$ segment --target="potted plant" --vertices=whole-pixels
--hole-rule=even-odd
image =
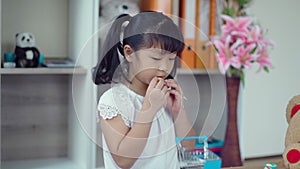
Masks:
[[[216,36],[212,37],[211,43],[216,51],[215,54],[216,60],[217,60],[220,72],[229,76],[236,75],[240,77],[243,84],[245,84],[244,73],[245,69],[250,69],[254,63],[260,64],[258,71],[263,70],[269,73],[269,70],[272,66],[269,56],[268,50],[273,47],[273,43],[265,37],[265,32],[259,25],[254,23],[252,18],[248,16],[240,16],[235,18],[227,15],[223,15],[220,17],[224,20],[224,24],[221,28],[221,34]]]
[[[240,153],[238,132],[237,123],[237,105],[240,82],[245,86],[245,70],[252,68],[253,64],[259,64],[258,71],[264,70],[264,71],[269,72],[269,70],[272,66],[269,56],[268,50],[273,47],[273,43],[266,37],[266,33],[259,24],[255,23],[252,17],[246,15],[246,9],[252,0],[223,0],[223,14],[221,17],[223,20],[223,24],[221,27],[221,33],[212,37],[210,42],[213,46],[215,50],[215,57],[217,61],[220,72],[226,76],[226,87],[228,112],[226,133],[224,141],[224,145],[221,154],[223,167],[240,166],[242,165]]]

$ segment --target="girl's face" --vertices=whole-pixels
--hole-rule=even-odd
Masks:
[[[165,78],[170,74],[173,69],[175,62],[176,57],[176,53],[171,53],[167,51],[165,51],[159,48],[147,48],[145,49],[141,49],[137,51],[133,52],[127,56],[126,57],[126,58],[129,63],[129,79],[134,83],[136,82],[147,86],[150,82],[152,78],[157,77]],[[125,54],[126,52],[126,48],[124,48],[125,50]]]

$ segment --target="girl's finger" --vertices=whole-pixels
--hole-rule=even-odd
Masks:
[[[170,90],[169,93],[174,95],[176,99],[181,98],[182,98],[182,96],[180,92],[176,90]]]
[[[157,78],[157,82],[155,88],[160,89],[162,89],[164,87],[165,83],[165,81],[163,79],[159,78]]]
[[[162,89],[162,92],[166,94],[168,92],[168,88],[165,84]]]
[[[159,78],[155,77],[150,81],[148,88],[149,88],[153,89],[156,85],[158,79]]]
[[[176,80],[171,79],[167,79],[169,80],[166,80],[166,84],[167,86],[172,88],[174,90],[180,91],[181,93],[181,88],[179,86],[175,81]]]
[[[184,100],[188,100],[187,99],[181,91],[173,90],[171,90],[170,93],[171,94],[175,95],[176,98],[180,98]]]

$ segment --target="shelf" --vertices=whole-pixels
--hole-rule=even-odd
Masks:
[[[0,70],[0,74],[4,75],[15,74],[77,74],[75,75],[85,74],[87,73],[87,69],[83,68],[1,68]],[[216,75],[221,75],[221,73],[216,69],[190,69],[180,68],[178,69],[177,70],[177,74],[180,75],[205,75],[209,74]]]
[[[41,159],[29,160],[11,161],[6,161],[2,162],[1,167],[1,168],[3,167],[5,169],[39,169],[80,169],[80,167],[75,165],[70,159],[66,158],[53,158],[49,159]]]
[[[43,62],[59,59],[64,60],[69,59],[75,62],[75,65],[59,65],[55,67],[19,68],[0,68],[1,86],[2,121],[5,117],[5,125],[1,127],[1,139],[1,152],[7,152],[1,154],[1,168],[6,169],[95,169],[96,155],[93,150],[94,144],[85,131],[87,125],[89,131],[95,129],[92,125],[93,115],[85,112],[96,112],[94,98],[97,88],[91,81],[91,65],[95,65],[98,53],[98,38],[90,39],[98,31],[99,9],[99,0],[91,1],[65,0],[25,0],[21,1],[9,0],[1,0],[0,5],[2,18],[0,22],[2,32],[1,41],[1,55],[7,52],[14,52],[15,44],[14,36],[22,27],[32,31],[35,35],[40,52],[45,56]],[[36,13],[46,14],[48,15],[36,15]],[[50,25],[52,31],[47,31]],[[32,18],[29,22],[25,18]],[[35,25],[39,24],[38,30]],[[99,163],[99,167],[104,165]],[[3,57],[0,62],[4,61]],[[14,138],[22,138],[18,140]]]
[[[17,75],[22,74],[26,75],[27,73],[28,75],[35,74],[39,74],[43,75],[50,74],[70,74],[78,75],[85,74],[87,73],[87,69],[83,68],[1,68],[0,70],[0,74],[3,75],[12,75],[16,74]]]
[[[180,75],[222,75],[218,69],[192,69],[180,68],[178,69],[177,70],[177,74]]]

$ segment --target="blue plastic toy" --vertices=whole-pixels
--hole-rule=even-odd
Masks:
[[[221,158],[211,151],[208,148],[207,140],[208,140],[207,136],[192,136],[188,137],[181,138],[177,137],[176,142],[178,150],[178,156],[180,164],[180,168],[182,169],[189,168],[193,168],[197,167],[205,169],[220,169],[221,167],[221,162],[222,164]],[[186,140],[200,140],[200,139],[204,142],[204,146],[202,150],[196,149],[187,149],[181,146],[181,141]]]

